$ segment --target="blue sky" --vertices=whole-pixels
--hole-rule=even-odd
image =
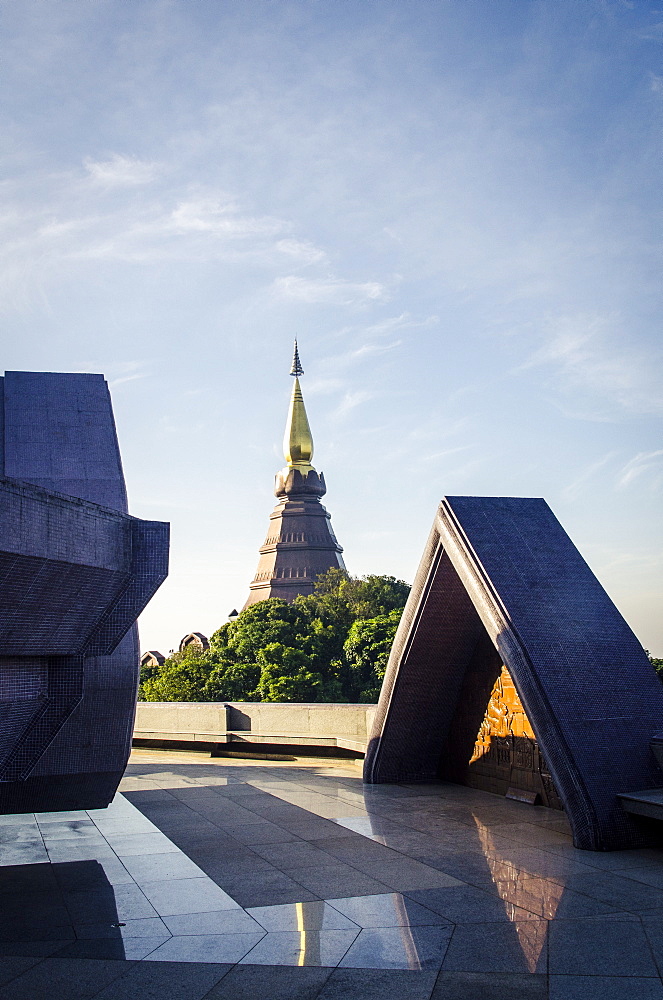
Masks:
[[[645,645],[663,657],[661,494],[663,490],[661,355],[661,144],[663,108],[663,8],[645,0],[167,0],[1,3],[3,178],[1,288],[4,369],[104,372],[111,384],[133,514],[172,521],[172,574],[141,620],[142,648],[170,649],[189,630],[212,632],[246,597],[267,525],[289,394],[292,337],[297,334],[306,373],[302,383],[334,526],[352,573],[390,573],[411,580],[442,494],[544,496]]]

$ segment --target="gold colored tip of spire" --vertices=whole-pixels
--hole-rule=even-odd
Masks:
[[[285,459],[289,467],[297,469],[304,475],[313,469],[311,462],[313,455],[313,441],[298,377],[295,377],[283,442],[283,450]]]
[[[303,369],[299,357],[297,343],[295,339],[293,362],[290,374],[295,377],[290,403],[283,443],[283,450],[285,459],[289,468],[297,469],[305,476],[314,469],[311,463],[313,455],[313,441],[299,381],[299,375],[303,374]]]

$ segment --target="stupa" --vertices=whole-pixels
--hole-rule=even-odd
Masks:
[[[293,361],[290,373],[295,378],[283,442],[286,466],[276,474],[274,491],[278,501],[271,514],[266,539],[260,550],[260,559],[244,608],[264,599],[275,597],[291,602],[298,594],[312,594],[316,578],[331,568],[345,569],[341,549],[332,530],[330,515],[319,500],[326,492],[324,476],[312,466],[313,442],[299,380],[304,373],[295,340]]]

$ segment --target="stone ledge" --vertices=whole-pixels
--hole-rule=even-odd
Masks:
[[[618,797],[624,810],[631,814],[639,815],[658,820],[663,820],[663,788],[643,790],[639,792],[618,794]]]
[[[221,703],[139,702],[133,740],[139,742],[182,743],[203,745],[239,743],[279,745],[307,748],[337,748],[364,755],[375,706],[367,704],[325,703]]]
[[[219,733],[199,732],[155,731],[134,729],[134,741],[184,742],[210,744],[233,744],[237,746],[241,744],[281,744],[289,746],[316,747],[336,747],[364,754],[366,749],[367,742],[366,738],[359,738],[355,734],[331,736],[303,736],[299,733],[283,734],[233,733],[229,732]]]

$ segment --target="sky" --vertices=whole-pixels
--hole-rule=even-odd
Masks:
[[[333,524],[351,574],[384,573],[412,581],[442,495],[544,496],[641,641],[654,655],[663,656],[663,443],[661,234],[662,228],[663,5],[645,0],[114,0],[0,0],[2,179],[0,297],[2,358],[4,370],[102,372],[110,383],[132,514],[172,522],[171,575],[140,619],[141,647],[169,651],[190,630],[210,634],[246,599],[268,523],[292,379],[288,376],[295,335],[305,369],[302,385]]]

